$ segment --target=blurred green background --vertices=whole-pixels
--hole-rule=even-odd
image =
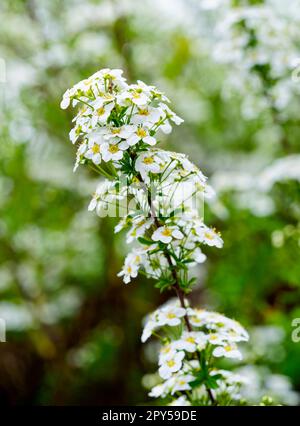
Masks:
[[[244,93],[223,97],[225,77],[232,72],[232,68],[214,63],[207,39],[213,24],[196,1],[170,1],[30,0],[3,0],[1,4],[0,49],[1,140],[0,152],[0,318],[6,319],[7,343],[0,343],[0,403],[37,405],[142,404],[150,401],[142,384],[144,375],[155,370],[155,347],[143,348],[140,342],[142,318],[171,295],[158,292],[150,281],[140,278],[126,287],[117,276],[127,249],[122,236],[113,234],[114,219],[100,219],[86,210],[99,177],[83,168],[72,174],[75,151],[68,139],[73,111],[61,111],[59,105],[63,91],[103,67],[122,68],[129,81],[140,79],[165,91],[172,101],[174,110],[186,121],[162,142],[164,148],[187,153],[209,178],[219,196],[205,209],[206,221],[221,231],[225,244],[222,250],[206,250],[209,260],[198,271],[199,280],[192,297],[193,304],[218,310],[238,320],[247,327],[260,326],[259,330],[273,331],[280,341],[280,349],[270,357],[265,352],[249,356],[254,364],[263,364],[274,373],[287,375],[295,390],[300,390],[300,344],[291,341],[292,319],[300,316],[299,298],[300,294],[300,159],[294,168],[299,173],[273,180],[267,191],[258,193],[254,179],[279,159],[299,155],[299,98],[278,124],[274,119],[273,112],[269,107],[249,118],[243,114]],[[289,144],[282,144],[283,133]]]

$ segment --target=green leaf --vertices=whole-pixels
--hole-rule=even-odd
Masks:
[[[204,383],[206,379],[206,373],[205,375],[204,371],[200,371],[197,376],[195,380],[191,382],[189,382],[189,385],[193,388],[194,388]]]
[[[153,241],[151,240],[149,240],[143,237],[138,237],[138,241],[142,244],[147,245],[152,245],[153,243]]]
[[[155,288],[161,289],[160,290],[160,292],[164,292],[162,291],[169,289],[173,284],[173,282],[168,279],[161,279],[155,284]]]
[[[217,389],[219,386],[217,382],[218,378],[217,376],[219,376],[217,375],[215,376],[208,376],[205,381],[205,384],[208,388],[213,389]],[[222,377],[223,376],[219,375],[220,376]]]

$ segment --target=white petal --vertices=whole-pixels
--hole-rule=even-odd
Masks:
[[[143,138],[143,141],[149,145],[154,146],[156,143],[156,139],[154,137],[150,136],[147,136]]]
[[[88,207],[88,211],[92,211],[96,208],[97,204],[97,202],[95,198],[93,198],[90,202]]]
[[[171,133],[172,129],[172,127],[168,121],[166,122],[162,125],[161,124],[160,128],[165,134],[167,134]]]
[[[65,109],[69,106],[70,102],[70,98],[68,97],[64,97],[60,104],[60,107],[63,109]]]
[[[172,236],[175,238],[180,239],[184,238],[184,237],[183,233],[179,230],[178,229],[174,229],[172,233]]]
[[[213,355],[216,357],[220,357],[224,356],[224,349],[222,347],[218,347],[213,350]]]
[[[136,134],[131,135],[133,136],[129,136],[131,137],[127,139],[127,141],[128,145],[132,146],[136,144],[140,139],[139,138]]]

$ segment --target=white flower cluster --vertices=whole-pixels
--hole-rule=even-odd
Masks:
[[[172,129],[171,123],[181,124],[183,120],[176,115],[167,105],[169,101],[165,95],[153,86],[149,86],[139,80],[136,84],[128,85],[122,75],[123,71],[118,69],[113,70],[104,69],[97,72],[89,78],[80,82],[65,92],[61,104],[61,108],[67,108],[71,102],[73,106],[80,104],[79,112],[73,120],[75,124],[70,133],[70,140],[74,143],[80,140],[77,157],[79,162],[84,162],[84,158],[90,160],[96,165],[105,162],[113,161],[118,168],[117,162],[123,158],[124,152],[131,148],[140,149],[144,147],[156,145],[157,141],[156,133],[160,130],[164,133],[170,133]]]
[[[131,243],[134,239],[139,246],[135,247],[126,257],[124,266],[120,274],[124,276],[124,283],[130,282],[131,278],[137,276],[137,272],[141,267],[146,272],[147,276],[156,279],[171,278],[171,271],[170,266],[182,265],[180,267],[184,272],[189,267],[204,262],[206,258],[205,254],[200,250],[203,244],[222,248],[223,242],[219,234],[213,229],[206,226],[203,221],[191,214],[186,214],[179,217],[166,218],[159,227],[155,227],[152,218],[147,219],[143,216],[127,216],[123,223],[130,224],[130,228],[127,234],[127,243]],[[160,255],[165,252],[169,254],[170,263],[166,257]],[[117,232],[121,226],[119,225],[116,228]]]
[[[300,35],[300,12],[298,0],[290,0],[288,9],[283,3],[276,0],[266,0],[265,3],[239,7],[228,4],[218,15],[218,22],[216,32],[217,40],[213,54],[214,59],[218,62],[231,65],[231,76],[226,82],[226,86],[233,87],[249,94],[244,106],[245,113],[254,102],[258,108],[258,100],[262,107],[268,107],[270,102],[279,110],[286,108],[293,98],[295,93],[299,92],[298,85],[293,82],[292,74],[299,65],[299,55],[298,42]],[[262,98],[256,100],[251,98],[251,92],[262,95],[267,86],[268,96],[263,104]]]
[[[135,242],[135,247],[126,257],[124,266],[120,274],[126,284],[142,270],[150,277],[158,279],[166,288],[174,283],[174,273],[171,269],[176,267],[179,284],[185,286],[189,283],[188,271],[190,266],[204,262],[206,257],[200,249],[203,244],[211,246],[222,247],[223,242],[219,234],[204,224],[200,211],[203,206],[204,197],[213,196],[213,191],[207,184],[205,176],[185,155],[162,150],[155,146],[158,142],[157,135],[159,131],[168,133],[172,130],[171,123],[179,124],[183,121],[167,106],[168,98],[159,90],[140,81],[135,84],[128,85],[120,70],[104,69],[77,84],[64,94],[61,105],[64,109],[72,102],[73,106],[80,105],[79,111],[74,119],[75,125],[70,134],[71,141],[78,144],[76,167],[81,163],[86,163],[107,178],[97,189],[89,206],[89,210],[96,210],[100,216],[118,205],[119,214],[124,201],[129,201],[128,208],[121,212],[122,219],[116,228],[116,233],[128,226],[127,243]]]
[[[142,335],[142,341],[145,342],[152,335],[159,337],[162,342],[159,354],[159,375],[164,381],[153,388],[149,395],[153,397],[164,397],[184,392],[180,397],[186,399],[185,391],[192,391],[198,395],[205,392],[205,382],[213,381],[216,395],[221,392],[230,392],[232,397],[234,391],[230,388],[242,383],[242,378],[226,370],[217,370],[209,366],[208,360],[226,358],[241,360],[242,355],[236,343],[247,341],[249,337],[245,329],[237,322],[218,313],[189,307],[183,308],[176,302],[171,301],[158,309],[147,318]],[[187,318],[194,331],[188,331],[184,325]]]

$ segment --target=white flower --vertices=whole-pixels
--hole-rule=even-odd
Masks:
[[[176,347],[175,342],[171,342],[173,343],[169,343],[161,347],[159,355],[159,365],[163,364],[170,356],[174,356],[176,352]]]
[[[206,311],[202,309],[196,309],[188,308],[187,311],[187,315],[188,313],[189,320],[192,326],[197,327],[202,327],[205,323],[205,321]]]
[[[243,331],[242,332],[235,330],[237,329],[227,328],[225,326],[223,331],[221,327],[220,331],[221,333],[228,342],[235,342],[248,341],[249,339],[248,333],[243,329]]]
[[[135,216],[132,220],[132,226],[128,233],[127,232],[126,241],[127,243],[131,243],[133,240],[138,238],[143,235],[144,235],[145,231],[150,228],[153,223],[153,219],[146,219],[144,215],[137,215],[139,216]]]
[[[80,137],[82,129],[81,125],[76,125],[74,128],[73,127],[69,133],[69,138],[73,145],[74,144],[75,144],[79,137]]]
[[[151,335],[154,330],[165,325],[168,325],[172,326],[180,324],[179,318],[185,315],[186,311],[185,309],[179,307],[179,303],[177,299],[172,299],[166,303],[146,317],[144,324],[144,329],[142,337],[142,342],[145,342]],[[187,301],[184,302],[187,304]]]
[[[128,254],[126,257],[124,265],[122,269],[118,274],[118,276],[124,276],[123,280],[126,284],[130,282],[131,278],[135,278],[137,276],[139,268],[143,260],[142,256],[138,251],[134,250],[133,252]]]
[[[86,102],[91,101],[91,105],[95,98],[95,94],[100,95],[98,96],[106,99],[104,100],[108,100],[115,99],[113,95],[106,91],[108,89],[108,85],[111,80],[115,89],[126,89],[127,86],[126,81],[121,75],[123,71],[121,70],[116,70],[104,69],[97,72],[87,79],[82,80],[73,87],[65,92],[61,104],[61,108],[66,109],[72,101],[74,107],[80,100],[84,100]]]
[[[207,259],[207,256],[203,253],[199,247],[196,247],[194,251],[192,252],[191,256],[195,261],[196,262],[201,264],[202,263]]]
[[[123,280],[125,284],[128,284],[131,280],[131,278],[133,278],[137,277],[138,271],[138,267],[137,265],[133,266],[129,264],[124,264],[122,270],[116,275],[120,277],[123,276]]]
[[[126,265],[137,266],[138,266],[142,263],[143,259],[143,256],[140,250],[133,250],[132,252],[127,255],[125,261]]]
[[[119,140],[117,137],[114,141],[113,139],[108,143],[103,143],[101,147],[102,156],[104,161],[106,162],[113,161],[117,161],[123,158],[123,152],[127,147],[125,142],[125,144],[121,142],[119,144]]]
[[[246,330],[236,321],[228,318],[220,314],[215,312],[211,312],[201,309],[194,309],[188,308],[187,312],[191,325],[195,327],[201,327],[205,326],[209,330],[208,339],[211,344],[218,345],[223,345],[227,342],[234,342],[247,341],[249,340],[249,336]]]
[[[215,312],[206,312],[202,315],[204,320],[207,328],[217,330],[215,331],[225,336],[228,341],[236,341],[234,342],[243,341],[249,341],[249,336],[246,330],[236,321],[232,319],[225,317],[225,316]]]
[[[156,144],[156,140],[152,135],[151,137],[150,132],[148,128],[144,126],[139,126],[134,132],[127,140],[128,144],[128,145],[132,146],[136,144],[140,141],[152,146]]]
[[[183,308],[174,306],[170,305],[172,306],[167,306],[161,309],[158,314],[158,322],[160,326],[166,325],[173,326],[179,325],[181,322],[181,318],[186,314],[186,310]]]
[[[88,140],[88,148],[84,154],[84,157],[91,160],[96,165],[101,163],[101,147],[100,143],[97,142],[92,139]]]
[[[199,350],[203,350],[206,345],[207,339],[205,334],[201,332],[192,332],[184,331],[181,336],[180,340],[176,340],[173,345],[179,350],[184,350],[188,352],[194,352],[198,349]]]
[[[224,328],[227,335],[228,340],[239,342],[237,341],[248,341],[249,339],[249,335],[247,331],[242,327],[240,323],[232,319],[230,319],[223,316],[223,318],[225,318],[223,328]]]
[[[111,79],[115,85],[119,85],[122,87],[126,87],[127,85],[125,84],[126,80],[123,76],[122,78],[123,70],[121,69],[112,69],[106,68],[104,69],[103,69],[94,74],[95,77],[101,77],[105,79]]]
[[[155,312],[148,316],[148,317],[145,325],[143,331],[141,339],[142,343],[145,343],[151,336],[153,331],[159,327],[159,326],[156,319],[156,312]]]
[[[127,215],[128,216],[124,216],[115,227],[114,230],[115,233],[119,233],[121,231],[125,228],[132,223],[131,217]]]
[[[67,92],[64,93],[62,101],[61,100],[60,107],[63,109],[67,109],[70,104],[70,102],[72,98],[76,93],[76,88],[72,88],[65,91]]]
[[[153,387],[149,394],[149,396],[155,397],[156,398],[160,397],[164,397],[171,393],[173,388],[174,382],[174,377],[172,377],[167,380],[164,381],[164,382]]]
[[[187,399],[185,396],[180,396],[180,397],[174,400],[170,403],[167,405],[172,406],[191,406],[191,404]],[[149,395],[150,397],[150,394]]]
[[[104,181],[99,184],[88,207],[88,211],[93,211],[95,208],[100,209],[98,208],[104,207],[111,203],[112,203],[117,199],[121,199],[122,195],[116,191],[115,182],[110,181],[106,179]]]
[[[122,105],[134,104],[135,105],[141,107],[141,106],[145,106],[150,100],[148,92],[148,90],[145,90],[146,85],[142,87],[136,84],[131,84],[133,85],[128,86],[127,90],[126,90],[118,95],[118,102]]]
[[[145,270],[148,276],[153,278],[156,279],[160,279],[163,273],[169,269],[169,264],[165,256],[162,257],[159,253],[160,252],[157,252],[153,254],[149,253],[148,257],[148,261],[147,258],[144,264]],[[153,246],[148,246],[152,249],[156,249],[155,244],[153,248]]]
[[[221,249],[223,245],[223,241],[219,234],[213,229],[209,228],[204,225],[196,228],[196,232],[199,242],[205,243],[206,244],[210,246],[215,246]]]
[[[105,140],[108,140],[113,139],[117,137],[121,139],[128,139],[136,130],[136,126],[128,125],[123,125],[125,126],[118,127],[114,127],[110,126],[105,129],[104,136],[103,136]]]
[[[166,391],[166,388],[165,383],[163,383],[158,385],[157,385],[152,388],[148,395],[151,397],[156,398],[158,398],[164,395]]]
[[[160,241],[167,244],[171,242],[173,238],[177,239],[181,239],[185,237],[184,236],[177,226],[162,226],[157,229],[157,231],[156,229],[152,235],[152,240],[155,241]]]
[[[92,105],[94,109],[93,110],[91,122],[92,126],[96,126],[97,123],[104,124],[107,120],[110,115],[111,112],[114,107],[114,103],[110,101],[109,103],[105,102],[105,99],[100,98],[95,101],[96,102],[90,105]]]
[[[207,337],[208,342],[213,345],[218,345],[218,346],[226,344],[227,338],[225,334],[214,332],[216,333],[209,333]]]
[[[191,389],[191,387],[189,383],[195,380],[195,378],[194,376],[190,374],[185,374],[187,375],[180,375],[176,376],[174,383],[173,388],[171,393],[173,394],[177,392],[189,390]]]
[[[159,375],[164,379],[169,379],[172,375],[175,372],[179,371],[181,369],[182,363],[183,358],[184,359],[185,355],[183,351],[180,351],[170,355],[169,357],[165,359],[164,363],[160,366],[159,371]]]
[[[132,117],[132,122],[135,124],[143,124],[150,127],[158,121],[160,117],[161,113],[160,109],[148,106],[144,108],[138,108]]]
[[[159,173],[161,170],[161,166],[163,162],[160,158],[155,152],[151,152],[147,151],[140,154],[137,158],[135,162],[135,168],[141,175],[144,181],[148,184],[149,180],[148,174],[149,172],[154,173]]]
[[[167,119],[165,121],[160,127],[163,132],[167,134],[171,132],[172,128],[170,124],[169,119],[175,123],[175,124],[180,125],[184,120],[182,119],[178,116],[164,103],[160,103],[159,105],[161,109],[165,114]]]
[[[76,161],[73,169],[74,173],[77,169],[84,156],[84,155],[88,148],[87,141],[83,141],[79,146],[76,155]]]
[[[239,374],[235,373],[231,372],[233,371],[223,370],[224,369],[220,370],[216,370],[211,372],[211,375],[220,374],[224,377],[221,377],[224,379],[226,383],[231,385],[238,384],[249,384],[249,380],[245,377]]]
[[[216,357],[224,357],[229,358],[242,360],[242,355],[235,344],[227,344],[226,346],[222,346],[216,347],[213,351],[213,355]]]

